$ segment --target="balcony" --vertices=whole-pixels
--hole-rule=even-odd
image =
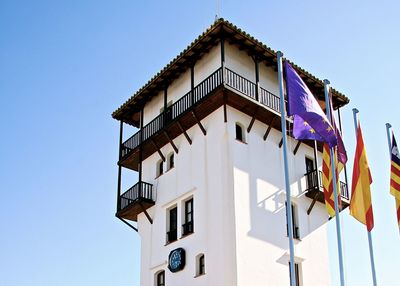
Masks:
[[[137,215],[142,212],[146,210],[155,204],[155,193],[153,190],[153,185],[145,182],[138,182],[119,197],[118,205],[117,210],[117,216],[128,220],[137,221]]]
[[[322,181],[322,171],[313,170],[313,171],[306,173],[305,175],[307,183],[306,196],[310,198],[315,199],[321,203],[325,203],[324,199]],[[340,186],[340,192],[342,207],[341,211],[342,210],[349,206],[349,194],[348,189],[346,183],[340,181],[339,188]],[[318,181],[317,178],[317,173],[318,175]]]
[[[250,116],[252,120],[256,119],[278,130],[281,130],[280,120],[275,117],[280,117],[280,98],[262,87],[227,68],[219,68],[190,91],[169,107],[166,113],[162,113],[147,124],[140,130],[122,144],[120,165],[133,170],[138,171],[139,158],[139,146],[142,146],[142,158],[143,160],[155,152],[188,129],[197,124],[201,120],[220,107],[224,105],[228,105]],[[301,141],[313,147],[313,141]],[[318,144],[318,148],[322,151],[322,144]],[[264,140],[265,140],[268,133],[267,131]]]

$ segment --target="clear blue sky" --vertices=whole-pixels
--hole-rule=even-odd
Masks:
[[[0,285],[68,286],[139,285],[139,267],[140,241],[138,235],[115,218],[118,145],[118,122],[111,118],[111,112],[115,109],[182,50],[214,21],[217,8],[216,1],[100,1],[42,1],[1,0],[0,5],[0,98],[1,102],[0,185]],[[400,43],[399,1],[227,1],[222,1],[219,15],[234,23],[275,50],[281,49],[287,57],[320,78],[328,78],[333,86],[347,95],[352,101],[343,111],[345,143],[352,162],[355,144],[351,108],[359,108],[373,179],[373,196],[375,227],[373,232],[378,280],[384,286],[398,285],[398,258],[400,254],[400,241],[395,219],[394,200],[389,194],[388,153],[384,123],[391,122],[400,139],[398,75]],[[366,229],[346,213],[342,217],[347,285],[371,285]],[[338,285],[335,228],[332,220],[329,225],[332,285]],[[123,185],[132,185],[136,178],[132,175]]]

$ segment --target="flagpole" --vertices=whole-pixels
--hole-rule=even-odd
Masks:
[[[386,123],[387,139],[388,140],[389,154],[389,155],[391,159],[392,151],[392,146],[391,146],[392,144],[390,135],[390,131],[391,127],[392,127],[390,123]]]
[[[389,152],[389,157],[391,160],[392,156],[392,143],[393,145],[390,134],[390,130],[392,126],[390,123],[386,123],[387,138],[388,142]],[[397,212],[397,200],[395,197],[395,208]],[[400,232],[400,228],[399,226],[399,230]]]
[[[335,163],[334,156],[334,151],[333,147],[330,147],[330,158],[331,164],[332,180],[334,196],[335,216],[338,247],[339,266],[341,286],[345,285],[344,277],[343,260],[342,249],[341,232],[339,212],[338,199],[337,183]],[[332,118],[330,113],[329,86],[330,82],[326,78],[324,81],[324,87],[326,107],[326,111],[328,119],[332,122]]]
[[[372,275],[373,279],[373,285],[376,286],[377,284],[375,267],[374,258],[373,248],[372,241],[372,237],[371,232],[367,230],[369,246],[370,258]],[[356,139],[357,141],[358,128],[357,119],[358,109],[354,108],[352,109],[353,113],[354,127],[355,127]]]
[[[288,229],[289,241],[290,263],[289,267],[290,269],[290,281],[291,286],[296,286],[295,269],[294,253],[293,230],[292,220],[291,193],[289,179],[288,163],[287,154],[287,145],[286,124],[285,107],[285,103],[283,87],[283,81],[282,60],[283,54],[281,51],[277,51],[278,75],[278,79],[280,99],[281,124],[282,132],[283,151],[284,163],[285,182],[286,196],[286,214]]]

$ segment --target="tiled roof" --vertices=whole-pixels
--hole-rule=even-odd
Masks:
[[[210,27],[194,40],[191,44],[172,60],[160,71],[154,76],[142,87],[134,94],[112,114],[113,118],[124,121],[137,126],[136,120],[129,120],[124,114],[139,111],[139,105],[145,101],[149,100],[152,95],[150,91],[161,87],[169,76],[179,74],[182,70],[182,66],[188,68],[193,61],[191,58],[197,58],[208,49],[212,46],[212,42],[224,31],[225,36],[243,45],[247,48],[252,50],[255,54],[260,55],[262,60],[276,66],[276,52],[272,49],[228,21],[221,18],[213,23]],[[319,88],[323,88],[323,81],[317,78],[312,74],[291,62],[292,66],[298,71],[301,77],[305,80],[307,84],[311,84]],[[343,94],[332,88],[332,93],[335,99],[340,102],[338,106],[342,106],[348,103],[349,99]]]

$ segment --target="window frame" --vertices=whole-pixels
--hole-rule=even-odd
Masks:
[[[235,122],[235,139],[240,142],[244,143],[248,143],[246,142],[246,138],[244,130],[245,130],[243,125],[241,123],[237,122]],[[238,138],[239,136],[237,135],[240,135],[240,138]]]
[[[168,226],[166,234],[166,240],[167,244],[174,242],[178,240],[178,209],[177,205],[175,205],[173,206],[167,210],[168,218],[167,217],[168,225]],[[176,217],[175,218],[175,219],[172,218]],[[175,226],[175,228],[172,227]]]
[[[159,177],[164,174],[164,162],[161,158],[157,163],[156,170],[156,178]]]
[[[174,152],[173,152],[168,155],[167,171],[168,171],[174,168],[175,164]],[[172,166],[171,164],[172,161]]]
[[[302,286],[301,280],[300,269],[301,269],[300,267],[300,263],[299,263],[295,261],[295,286]],[[291,286],[291,282],[290,267],[290,263],[291,265],[290,260],[288,263],[289,267],[289,272],[290,284]]]
[[[155,286],[165,286],[165,271],[163,270],[160,271],[155,274]]]
[[[205,273],[205,255],[203,254],[197,259],[199,260],[198,271],[198,275],[204,275]]]
[[[293,227],[293,238],[296,239],[300,240],[300,232],[298,216],[297,210],[297,206],[295,203],[291,202],[292,225]],[[285,202],[286,223],[287,235],[288,236],[289,236],[289,232],[287,216],[287,202]]]
[[[194,201],[192,196],[191,198],[184,201],[184,215],[183,219],[184,223],[182,225],[182,236],[185,236],[190,234],[194,232]]]

